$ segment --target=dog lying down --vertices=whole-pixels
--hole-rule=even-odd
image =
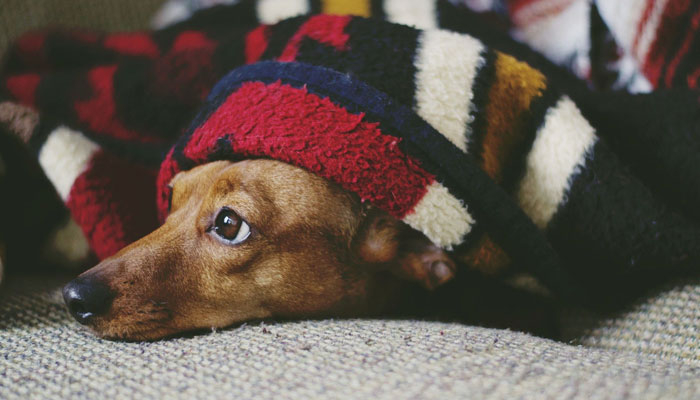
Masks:
[[[195,328],[227,326],[237,322],[274,316],[291,317],[366,315],[383,311],[396,293],[398,281],[382,272],[390,272],[434,287],[452,277],[456,266],[444,251],[400,221],[377,209],[363,206],[357,197],[333,183],[301,168],[273,160],[258,159],[235,162],[219,161],[208,163],[177,175],[171,182],[173,191],[171,212],[163,226],[82,275],[64,288],[66,304],[76,319],[106,337],[153,338]]]
[[[529,270],[556,295],[567,300],[586,298],[579,288],[606,288],[586,281],[573,282],[551,248],[556,245],[569,264],[576,267],[573,256],[609,268],[611,261],[586,249],[587,257],[573,245],[610,246],[597,236],[629,234],[642,241],[647,233],[635,231],[637,225],[684,229],[691,239],[699,230],[655,203],[614,159],[568,97],[553,98],[520,165],[505,157],[489,158],[489,152],[504,151],[486,135],[481,139],[482,153],[482,165],[469,158],[465,144],[448,137],[381,92],[336,71],[297,63],[262,62],[234,70],[215,87],[207,104],[188,132],[175,146],[162,164],[158,182],[160,213],[165,222],[160,228],[89,270],[64,288],[65,301],[74,317],[106,338],[151,339],[191,329],[224,326],[255,318],[368,315],[388,309],[405,281],[414,281],[431,290],[452,279],[460,264],[497,274],[514,260],[527,260],[537,266]],[[637,262],[650,269],[666,251],[670,266],[677,247],[654,241],[651,256],[640,250]],[[497,182],[494,172],[519,176],[510,196]],[[607,270],[611,281],[642,274],[627,267],[622,271]],[[606,196],[615,201],[605,207]],[[523,168],[519,174],[506,168]],[[630,213],[622,222],[619,213]],[[528,135],[526,129],[513,135]]]
[[[666,118],[686,104],[658,107],[654,96],[611,103],[606,96],[585,104],[586,116],[570,97],[556,90],[541,72],[466,35],[437,30],[425,31],[369,19],[320,15],[295,18],[245,33],[245,56],[250,65],[234,69],[215,86],[197,117],[160,164],[156,190],[160,228],[114,253],[113,221],[135,225],[139,220],[100,219],[118,206],[119,194],[148,173],[132,173],[124,184],[101,188],[128,165],[115,162],[107,150],[112,142],[44,122],[25,140],[35,147],[41,165],[102,262],[65,286],[63,294],[72,316],[105,338],[154,339],[189,330],[224,326],[261,317],[369,316],[392,308],[406,287],[444,288],[469,273],[505,280],[523,272],[533,276],[555,299],[580,304],[618,304],[671,274],[697,271],[700,259],[700,228],[697,224],[697,137],[669,130],[662,135],[653,129],[663,111]],[[115,139],[131,133],[103,105],[121,98],[104,89],[131,76],[97,67],[80,79],[95,99],[82,92],[70,115],[114,117],[88,126],[115,130]],[[43,104],[44,84],[25,96],[19,78],[13,84],[18,97]],[[166,85],[175,99],[186,97],[188,86]],[[66,153],[91,165],[66,167]],[[182,59],[194,72],[203,53]],[[212,45],[189,34],[189,45]],[[117,110],[141,104],[129,97]],[[625,138],[635,141],[633,158]],[[642,103],[645,114],[628,107]],[[103,203],[87,201],[95,197],[110,200]],[[57,92],[46,93],[55,105]],[[141,71],[128,63],[126,72]],[[634,124],[647,117],[654,123]],[[77,171],[69,180],[62,174]]]

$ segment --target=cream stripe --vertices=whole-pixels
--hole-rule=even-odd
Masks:
[[[480,54],[484,47],[481,42],[469,36],[441,30],[429,30],[422,32],[418,40],[418,47],[416,57],[416,112],[462,151],[467,152],[467,144],[470,133],[471,116],[473,95],[472,86],[478,70],[484,61]]]
[[[570,187],[570,180],[584,165],[588,154],[597,140],[594,130],[583,116],[570,98],[563,96],[547,113],[544,124],[537,133],[532,149],[527,157],[525,175],[520,184],[518,195],[518,201],[523,210],[541,230],[545,228],[561,203],[565,201]]]
[[[542,53],[556,63],[563,64],[571,61],[576,72],[589,70],[590,30],[589,18],[590,12],[590,5],[584,1],[575,1],[565,5],[566,7],[559,10],[555,10],[550,14],[531,23],[517,26],[521,29],[512,31],[515,38],[525,42],[530,46]],[[585,54],[585,61],[579,59],[581,54]]]
[[[72,130],[64,126],[60,126],[50,133],[39,154],[39,162],[48,178],[52,183],[63,200],[67,200],[72,186],[77,177],[85,171],[91,158],[100,149],[97,145],[88,139],[79,132]]]
[[[402,220],[415,229],[421,231],[435,244],[449,250],[454,246],[460,244],[471,229],[474,221],[464,205],[439,183],[435,182],[428,186],[427,192],[410,213]]]
[[[386,15],[386,19],[391,22],[413,26],[422,29],[433,29],[438,27],[437,14],[435,4],[437,0],[384,0],[384,11]]]
[[[669,0],[657,0],[654,4],[650,15],[646,25],[644,26],[640,36],[637,49],[633,49],[634,53],[641,62],[644,62],[646,58],[651,46],[657,35],[657,30],[662,18],[663,12]]]
[[[280,20],[308,13],[310,12],[308,0],[259,0],[257,3],[257,10],[256,10],[259,21],[264,24],[273,24],[279,22]]]
[[[600,14],[621,46],[629,51],[634,41],[638,26],[643,14],[647,2],[656,0],[627,0],[623,1],[617,0],[597,0],[596,5]]]

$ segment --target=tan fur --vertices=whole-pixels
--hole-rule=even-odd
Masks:
[[[388,306],[400,284],[398,277],[416,280],[432,288],[452,277],[455,266],[444,253],[425,238],[402,223],[376,210],[362,206],[356,196],[313,174],[281,162],[269,160],[248,160],[235,163],[224,161],[210,163],[177,175],[171,183],[173,187],[172,210],[164,225],[152,233],[129,246],[84,274],[108,285],[116,294],[109,312],[90,321],[92,329],[104,337],[134,339],[153,339],[192,329],[222,327],[247,320],[270,317],[299,317],[365,315],[383,310]],[[248,240],[235,246],[223,243],[209,230],[219,210],[224,206],[231,208],[249,224],[252,232]]]

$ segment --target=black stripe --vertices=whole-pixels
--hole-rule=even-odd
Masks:
[[[199,101],[192,101],[196,96],[188,96],[187,100],[179,101],[184,96],[175,96],[173,89],[158,91],[154,84],[154,75],[159,72],[150,60],[140,59],[127,59],[120,63],[113,77],[113,97],[117,119],[128,129],[140,132],[146,132],[170,143],[177,137],[196,113],[197,107],[201,105]],[[184,101],[189,100],[189,104]]]
[[[116,62],[118,58],[114,51],[101,47],[101,42],[91,43],[87,43],[79,40],[73,37],[68,33],[59,31],[47,35],[44,46],[44,51],[51,67],[52,71],[87,68],[97,65]]]
[[[322,7],[321,0],[309,0],[309,6],[310,14],[317,14],[322,13]]]
[[[416,67],[414,62],[420,31],[412,27],[364,18],[352,18],[345,31],[351,36],[348,44],[349,50],[343,55],[344,59],[340,71],[350,73],[382,92],[386,93],[408,107],[414,104]],[[399,48],[395,43],[402,43]],[[386,71],[393,71],[389,75]]]
[[[565,263],[581,285],[601,296],[608,292],[618,297],[628,294],[640,294],[646,287],[630,283],[645,275],[656,278],[656,285],[662,277],[679,273],[697,271],[700,260],[700,228],[678,214],[672,212],[656,199],[653,193],[630,173],[603,141],[598,141],[578,174],[570,178],[571,185],[564,201],[558,208],[548,226],[547,234],[552,244],[559,250]],[[620,305],[619,297],[615,302]]]
[[[271,32],[267,47],[261,56],[261,60],[269,60],[278,57],[282,52],[291,38],[308,19],[309,15],[305,15],[283,20],[283,21],[271,26]]]
[[[222,76],[229,71],[234,68],[245,64],[245,34],[236,34],[222,40],[216,48],[212,58],[213,65],[218,77]]]
[[[484,59],[484,63],[480,68],[475,78],[471,89],[473,93],[472,108],[470,113],[471,125],[471,134],[468,139],[468,147],[469,152],[474,158],[479,166],[483,161],[483,141],[487,131],[487,111],[489,103],[489,94],[494,82],[496,78],[496,69],[495,65],[497,57],[496,52],[486,49],[482,51],[481,57]]]
[[[371,0],[370,5],[371,9],[371,16],[374,18],[383,20],[386,19],[386,14],[384,8],[384,4],[385,0]]]
[[[609,90],[614,86],[619,77],[619,70],[615,67],[610,67],[614,60],[613,57],[618,58],[619,47],[613,35],[599,13],[597,5],[593,1],[590,6],[589,19],[590,20],[589,29],[590,45],[589,56],[591,68],[591,82],[598,90]]]
[[[332,47],[308,38],[302,41],[296,61],[330,68],[345,73],[365,82],[397,99],[405,105],[413,104],[415,85],[415,73],[414,58],[419,31],[409,27],[396,25],[382,21],[378,21],[361,18],[353,18],[344,31],[351,37],[345,50],[338,50]],[[394,43],[407,44],[399,48],[394,47]],[[377,37],[388,38],[387,40],[376,40]],[[390,75],[385,71],[394,71]]]
[[[42,115],[34,129],[33,133],[28,143],[28,147],[33,154],[38,158],[39,152],[41,148],[46,141],[49,134],[61,124]]]
[[[60,118],[68,124],[73,124],[77,122],[77,117],[73,108],[75,100],[81,100],[90,98],[93,94],[92,89],[88,81],[86,72],[79,73],[69,70],[47,74],[42,77],[35,94],[36,102],[36,109],[41,110],[51,110],[51,115],[55,117]]]
[[[523,127],[523,132],[525,137],[514,150],[512,154],[503,166],[503,178],[502,185],[507,192],[512,193],[516,190],[518,184],[522,179],[526,170],[526,160],[539,130],[544,123],[548,111],[562,97],[559,93],[553,89],[547,88],[542,95],[533,99],[530,106],[530,116],[527,122]]]

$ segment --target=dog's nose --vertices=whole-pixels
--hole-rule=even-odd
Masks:
[[[92,318],[106,312],[109,308],[114,297],[113,293],[107,285],[88,277],[79,277],[68,283],[63,289],[63,294],[64,300],[71,314],[76,320],[82,324],[88,324]]]

